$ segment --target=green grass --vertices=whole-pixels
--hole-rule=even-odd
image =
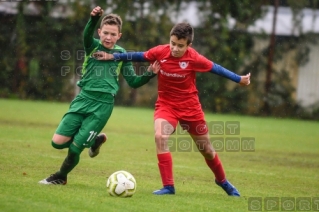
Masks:
[[[255,137],[255,152],[228,152],[224,151],[219,153],[228,178],[241,192],[242,198],[230,198],[218,187],[214,184],[213,175],[198,152],[173,152],[175,182],[177,192],[175,196],[154,196],[150,192],[161,187],[161,182],[158,171],[153,134],[153,109],[116,107],[109,122],[103,131],[108,135],[109,139],[103,147],[99,156],[93,159],[89,158],[87,151],[83,152],[79,165],[68,175],[68,184],[64,186],[51,186],[39,185],[38,181],[57,171],[66,155],[67,150],[57,150],[51,147],[51,138],[61,118],[68,108],[69,104],[63,103],[9,100],[0,99],[0,211],[28,211],[32,212],[61,211],[86,211],[90,212],[95,211],[168,211],[172,212],[181,211],[248,211],[249,201],[253,197],[295,197],[319,197],[319,122],[308,121],[227,115],[206,114],[207,121],[240,121],[240,137]],[[112,173],[119,170],[125,170],[131,172],[137,180],[137,191],[132,198],[116,198],[108,195],[105,185],[107,177]]]

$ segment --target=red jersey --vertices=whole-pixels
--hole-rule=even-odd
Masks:
[[[213,62],[198,53],[197,51],[190,47],[188,48],[182,57],[175,57],[171,56],[170,49],[170,44],[160,45],[153,48],[144,53],[145,59],[149,61],[159,61],[161,69],[158,74],[158,101],[164,100],[166,104],[168,104],[176,108],[188,108],[192,107],[197,109],[200,104],[198,97],[198,91],[196,87],[196,72],[207,72],[211,70],[213,66]]]

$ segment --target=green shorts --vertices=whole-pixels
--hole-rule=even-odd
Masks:
[[[97,92],[93,92],[81,91],[71,103],[70,107],[68,111],[63,117],[58,127],[57,126],[56,134],[67,136],[73,138],[73,142],[81,151],[85,148],[89,148],[93,144],[92,142],[95,138],[102,130],[106,124],[110,117],[112,113],[114,104],[114,97],[112,94]]]

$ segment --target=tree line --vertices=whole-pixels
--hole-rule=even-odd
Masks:
[[[196,9],[196,17],[188,17],[198,20],[195,30],[194,48],[211,60],[239,74],[252,73],[252,84],[247,88],[235,86],[227,80],[212,74],[197,74],[197,84],[200,100],[203,106],[204,110],[222,113],[238,113],[243,114],[306,118],[315,119],[319,117],[319,108],[309,113],[302,109],[293,97],[295,89],[284,75],[290,70],[282,70],[279,75],[274,74],[269,93],[265,94],[264,87],[264,80],[260,80],[260,74],[266,71],[268,53],[270,49],[268,44],[257,56],[252,54],[257,39],[268,42],[269,36],[265,34],[255,34],[247,33],[247,28],[256,20],[266,14],[262,6],[273,5],[275,1],[234,0],[224,1],[205,0],[201,1],[178,1],[174,0],[162,1],[157,0],[123,1],[118,0],[106,1],[97,0],[93,1],[67,1],[63,3],[56,1],[20,1],[16,3],[18,13],[12,14],[0,13],[0,42],[1,48],[0,71],[0,97],[57,101],[70,101],[77,91],[75,84],[80,77],[80,72],[84,57],[83,52],[82,33],[92,8],[98,4],[108,13],[112,12],[120,15],[123,19],[123,35],[118,44],[130,51],[143,51],[159,44],[169,43],[169,32],[177,18],[191,5]],[[116,105],[143,106],[153,107],[156,97],[156,82],[152,82],[145,86],[141,91],[127,88],[120,77],[120,82],[123,86],[116,98]],[[277,62],[287,51],[294,50],[300,55],[298,62],[300,64],[307,60],[307,41],[315,42],[316,35],[310,33],[297,37],[291,37],[276,39],[277,44],[275,52]],[[313,0],[309,1],[287,0],[279,1],[280,5],[293,8],[296,14],[304,7],[319,8],[319,0]],[[26,14],[26,9],[30,3],[38,10],[35,14]],[[148,64],[135,63],[136,73],[143,71]],[[263,111],[262,103],[269,100],[270,111]],[[230,20],[235,20],[234,26],[230,29]],[[152,90],[151,94],[145,95],[145,90]],[[59,11],[59,15],[53,15],[53,11]]]

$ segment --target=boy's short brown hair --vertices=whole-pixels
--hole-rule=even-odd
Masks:
[[[122,20],[120,16],[116,14],[111,14],[107,15],[103,18],[101,22],[100,27],[101,29],[103,26],[104,25],[114,25],[118,26],[119,32],[121,32],[122,26]]]
[[[187,44],[188,46],[191,42],[192,43],[194,36],[194,31],[192,27],[189,23],[177,23],[172,29],[170,33],[170,37],[171,36],[175,35],[178,39],[185,39],[187,40]]]

